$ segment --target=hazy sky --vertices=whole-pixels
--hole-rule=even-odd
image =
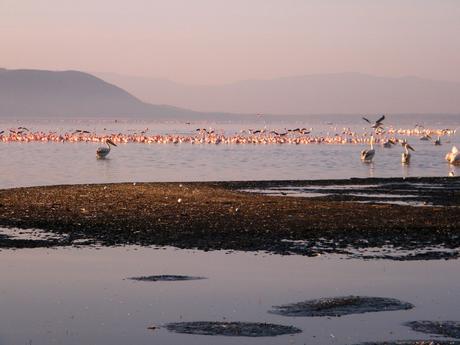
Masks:
[[[8,68],[71,69],[164,78],[187,83],[223,83],[246,79],[262,79],[315,73],[360,72],[386,76],[415,75],[428,78],[460,81],[460,0],[128,0],[0,0],[0,66]]]

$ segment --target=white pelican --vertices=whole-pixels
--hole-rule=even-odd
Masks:
[[[453,146],[450,152],[446,154],[445,159],[451,164],[457,165],[460,164],[460,153],[456,147],[454,146]]]
[[[106,138],[105,143],[108,146],[106,147],[98,147],[96,153],[97,158],[100,159],[104,158],[109,154],[111,149],[110,145],[117,146],[112,140]]]
[[[376,130],[379,129],[383,129],[383,120],[385,119],[385,115],[383,115],[370,127]],[[361,118],[370,124],[372,124],[370,120],[364,117]]]
[[[409,149],[413,151],[415,151],[415,149],[408,144],[406,140],[403,140],[401,144],[404,148],[404,151],[401,156],[401,162],[405,164],[409,164],[410,162],[411,155],[409,151]]]
[[[365,149],[361,151],[360,156],[361,160],[364,162],[370,163],[372,160],[375,154],[375,151],[373,147],[374,139],[373,135],[372,137],[371,135],[370,144],[370,149]]]

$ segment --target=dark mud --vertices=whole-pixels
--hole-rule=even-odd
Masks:
[[[183,281],[200,280],[207,279],[204,277],[189,276],[181,275],[154,275],[150,276],[145,276],[126,278],[129,280],[148,282],[167,281],[165,282],[179,281]]]
[[[35,248],[48,247],[61,246],[63,243],[59,241],[45,240],[40,240],[18,239],[10,238],[7,236],[0,236],[0,249],[14,249]]]
[[[363,179],[316,181],[280,181],[189,183],[136,183],[37,187],[0,190],[0,226],[23,228],[37,228],[66,236],[60,245],[73,245],[83,241],[109,246],[134,244],[139,245],[173,246],[181,248],[195,248],[203,250],[225,250],[264,251],[282,254],[296,254],[312,256],[328,253],[337,253],[353,256],[353,249],[389,246],[398,249],[411,251],[436,246],[454,250],[460,248],[460,212],[456,211],[460,204],[460,196],[457,190],[460,178],[421,178],[417,179]],[[349,198],[340,201],[326,198],[296,198],[285,196],[273,196],[242,192],[241,189],[264,189],[276,186],[343,185],[377,185],[381,183],[399,188],[407,183],[413,185],[432,185],[437,187],[431,189],[425,188],[428,202],[449,206],[435,207],[414,207],[397,205],[358,203]],[[446,258],[445,254],[435,253],[420,259]],[[0,239],[0,246],[10,244]],[[50,242],[41,245],[52,246],[57,244]],[[301,246],[295,241],[303,241]]]
[[[369,342],[358,344],[355,345],[460,345],[459,341],[437,340],[403,340],[401,341],[395,341],[373,342]]]
[[[253,337],[270,337],[282,335],[302,333],[302,331],[295,327],[282,325],[263,323],[230,322],[207,322],[202,321],[198,322],[190,322],[170,323],[165,326],[169,331],[179,333],[199,335],[230,336]]]
[[[460,339],[460,322],[456,321],[415,321],[409,322],[403,324],[409,327],[414,331],[445,336],[446,337]]]
[[[405,310],[414,308],[412,304],[391,298],[373,297],[349,296],[342,296],[344,297],[323,298],[285,305],[279,306],[274,306],[270,313],[286,316],[301,317],[315,317],[332,316],[336,317],[353,314],[359,314],[371,312]]]

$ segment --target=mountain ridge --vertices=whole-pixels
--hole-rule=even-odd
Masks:
[[[105,79],[116,83],[145,101],[156,102],[161,100],[167,103],[203,111],[224,111],[234,113],[255,113],[305,115],[310,114],[391,113],[445,113],[460,114],[460,82],[435,80],[411,76],[391,77],[377,76],[356,72],[345,72],[343,73],[317,74],[283,77],[272,79],[247,80],[217,85],[197,85],[181,84],[173,81],[157,78],[133,77],[107,73],[96,74]]]
[[[14,70],[0,69],[0,116],[10,116],[17,117],[34,116],[38,117],[49,116],[109,116],[113,117],[122,116],[150,116],[154,117],[183,116],[192,116],[198,114],[192,111],[168,105],[155,105],[146,103],[119,87],[88,73],[73,70],[63,71],[53,71],[29,69],[20,69]]]

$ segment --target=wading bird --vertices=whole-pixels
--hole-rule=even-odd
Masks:
[[[451,164],[457,165],[460,164],[460,153],[456,147],[454,146],[453,146],[450,152],[446,154],[445,159]]]
[[[360,156],[360,157],[363,162],[370,163],[372,160],[375,154],[375,151],[373,147],[374,139],[373,135],[372,137],[371,135],[370,144],[370,149],[365,149],[361,151]]]
[[[415,151],[415,149],[413,147],[408,144],[406,140],[403,140],[401,143],[404,149],[404,151],[401,156],[401,162],[404,164],[409,164],[410,162],[411,155],[409,151],[410,150]]]
[[[102,159],[106,157],[110,152],[111,148],[110,145],[114,146],[118,146],[111,140],[106,138],[105,143],[108,146],[106,147],[101,147],[97,148],[96,155],[98,159]]]

